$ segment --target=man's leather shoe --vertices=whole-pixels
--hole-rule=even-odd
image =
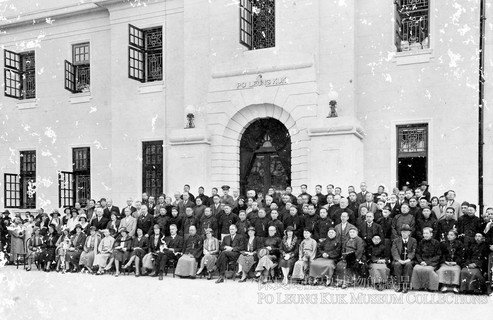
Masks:
[[[216,284],[223,283],[224,282],[224,278],[220,277],[216,280],[215,284],[216,282]]]
[[[159,280],[163,280],[163,275],[161,274],[159,274]]]
[[[207,276],[207,280],[212,280],[212,274],[210,271]]]

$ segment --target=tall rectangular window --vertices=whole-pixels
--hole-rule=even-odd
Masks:
[[[149,196],[150,195],[157,197],[162,194],[163,190],[163,141],[151,141],[149,142],[143,142],[143,157],[142,188],[142,192],[146,192]]]
[[[73,93],[88,92],[90,91],[90,44],[88,42],[84,43],[74,44],[72,47],[72,62],[65,60],[65,89]]]
[[[59,207],[73,207],[75,203],[74,192],[75,181],[73,172],[60,171],[58,172],[59,192]]]
[[[4,92],[5,96],[20,99],[31,99],[36,97],[35,66],[35,52],[33,51],[18,53],[4,49]]]
[[[423,181],[427,181],[428,159],[428,124],[413,124],[411,125],[403,125],[397,126],[397,167],[398,187],[401,188],[405,186],[412,188],[416,188]]]
[[[430,44],[429,23],[429,0],[395,0],[395,44],[398,52],[405,51],[411,51],[415,50],[428,49]]]
[[[75,193],[75,201],[79,202],[83,207],[90,198],[91,185],[90,164],[90,147],[83,147],[81,148],[73,148],[73,172],[75,187],[74,189]]]
[[[162,27],[156,27],[145,29],[141,29],[129,24],[129,44],[128,48],[129,52],[128,69],[128,78],[143,82],[159,81],[163,79],[163,46]]]
[[[4,206],[7,208],[17,208],[30,209],[35,208],[36,204],[36,151],[20,151],[20,174],[6,173],[4,175],[4,200],[5,198]]]
[[[275,47],[275,0],[240,0],[239,4],[240,8],[240,43],[242,44],[251,50]]]

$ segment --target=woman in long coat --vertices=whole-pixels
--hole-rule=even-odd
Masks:
[[[484,291],[485,285],[485,280],[482,273],[487,269],[487,259],[489,252],[488,246],[485,242],[484,237],[480,232],[475,235],[475,241],[470,244],[465,252],[463,267],[460,274],[460,291],[464,293],[471,293],[480,294]]]
[[[255,271],[260,274],[261,279],[259,280],[263,283],[266,283],[269,275],[274,276],[273,272],[278,263],[279,259],[280,252],[281,240],[277,235],[277,228],[274,226],[270,226],[268,230],[269,236],[264,239],[264,247],[259,250],[257,255],[259,259]]]
[[[112,254],[115,240],[111,233],[109,229],[105,229],[101,231],[104,235],[104,238],[100,242],[98,246],[98,252],[95,257],[94,262],[94,266],[99,266],[98,270],[96,274],[99,275],[103,274],[107,263]],[[113,233],[116,230],[111,229]]]
[[[281,244],[280,253],[281,252],[279,265],[281,269],[283,276],[283,284],[288,284],[288,278],[295,263],[297,259],[298,247],[298,243],[297,238],[294,234],[294,229],[292,226],[288,226],[285,231],[285,235],[282,240]]]
[[[131,248],[131,252],[129,261],[123,267],[124,270],[128,269],[135,261],[135,276],[138,277],[140,276],[140,262],[147,252],[149,247],[148,242],[148,238],[144,237],[142,229],[138,228],[136,233],[137,233],[133,240]]]
[[[80,223],[75,226],[75,235],[71,236],[70,246],[67,251],[65,258],[66,264],[66,268],[68,271],[72,270],[72,272],[78,272],[79,268],[79,262],[82,251],[83,251],[86,238],[86,234],[83,232],[83,228]],[[71,264],[74,267],[71,270]]]
[[[448,291],[450,286],[455,293],[458,293],[461,266],[463,262],[464,250],[462,243],[457,238],[457,231],[453,230],[450,230],[447,235],[447,241],[441,243],[441,256],[443,262],[437,272],[439,283],[442,284],[442,292]]]
[[[201,236],[197,234],[196,227],[192,225],[189,228],[189,237],[185,240],[183,254],[178,260],[175,271],[175,274],[181,277],[190,277],[195,278],[197,270],[197,265],[200,258],[202,254],[203,244],[203,240]]]
[[[50,224],[46,235],[44,239],[44,243],[42,251],[40,255],[40,260],[43,265],[46,272],[49,272],[51,268],[51,264],[55,262],[56,254],[56,245],[58,238],[58,234],[56,230],[56,226],[51,224]]]
[[[33,262],[38,266],[38,271],[40,266],[39,261],[42,248],[44,241],[43,242],[43,237],[40,232],[40,228],[39,227],[35,227],[32,235],[30,239],[29,238],[27,242],[28,258],[28,265],[26,269],[27,271],[31,271],[31,266]]]
[[[238,258],[239,270],[242,274],[242,277],[239,282],[245,282],[247,277],[248,273],[253,265],[257,262],[257,252],[263,245],[263,239],[255,235],[256,231],[254,226],[250,226],[247,231],[248,237],[245,241],[246,241],[246,245],[245,250],[240,252],[240,256]]]
[[[212,277],[212,273],[216,267],[216,263],[219,252],[219,242],[217,238],[213,237],[213,229],[209,228],[204,229],[206,238],[203,243],[203,256],[200,263],[200,268],[197,272],[198,276],[202,273],[204,269],[206,270],[208,275],[208,279]]]
[[[96,254],[100,239],[100,234],[96,232],[97,228],[94,226],[90,226],[90,235],[86,238],[83,250],[80,256],[79,265],[86,269],[89,273],[93,273],[92,267],[93,267],[94,258]]]
[[[340,241],[338,241],[336,232],[334,228],[329,228],[327,233],[327,237],[318,247],[317,258],[311,263],[310,267],[310,271],[309,275],[313,280],[313,284],[316,285],[319,278],[325,278],[326,282],[325,285],[328,286],[331,284],[337,261],[340,258],[342,249]],[[325,237],[321,233],[320,237]]]
[[[387,250],[384,240],[383,242],[379,235],[373,235],[372,242],[366,250],[367,256],[367,260],[369,264],[369,273],[373,283],[378,290],[380,291],[384,289],[383,285],[387,282],[390,272],[390,270],[387,265],[389,262],[389,258],[387,255]]]
[[[411,278],[411,285],[414,290],[425,289],[432,291],[437,291],[439,283],[438,276],[435,271],[441,259],[441,253],[440,244],[437,240],[432,238],[433,234],[432,229],[427,227],[423,229],[423,237],[418,246],[416,252],[417,265],[414,266]]]
[[[291,279],[300,280],[304,280],[304,284],[307,284],[308,272],[309,271],[311,262],[315,259],[317,251],[317,242],[311,237],[312,235],[309,229],[305,229],[303,232],[304,239],[299,246],[299,259],[295,262]]]
[[[355,281],[358,274],[362,265],[364,265],[364,254],[365,242],[358,236],[358,232],[357,228],[353,226],[349,228],[349,238],[343,247],[342,252],[342,259],[337,263],[336,268],[336,272],[337,278],[343,281],[339,283],[344,290],[349,285]]]
[[[15,217],[13,223],[7,229],[11,237],[10,256],[10,261],[13,262],[18,260],[18,255],[26,254],[24,238],[25,234],[25,229],[23,225],[20,217]]]

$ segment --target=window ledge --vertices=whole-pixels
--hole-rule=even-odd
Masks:
[[[74,94],[69,98],[69,102],[72,104],[75,104],[89,102],[92,98],[91,93],[89,92],[85,92],[83,93],[78,93]]]
[[[17,108],[20,110],[37,108],[38,104],[38,99],[34,98],[36,99],[33,99],[21,100],[17,102]]]
[[[141,94],[151,93],[158,92],[162,92],[164,89],[164,82],[162,81],[154,81],[152,82],[144,83],[140,85],[139,84],[138,92]]]
[[[397,65],[405,65],[422,63],[426,63],[433,59],[433,49],[421,49],[419,50],[415,50],[399,52],[396,52],[394,56],[393,61]]]

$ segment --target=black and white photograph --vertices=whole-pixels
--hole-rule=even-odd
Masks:
[[[493,298],[493,0],[0,0],[0,104],[0,320],[102,319],[107,320],[164,319],[448,319],[486,319],[492,316]]]

